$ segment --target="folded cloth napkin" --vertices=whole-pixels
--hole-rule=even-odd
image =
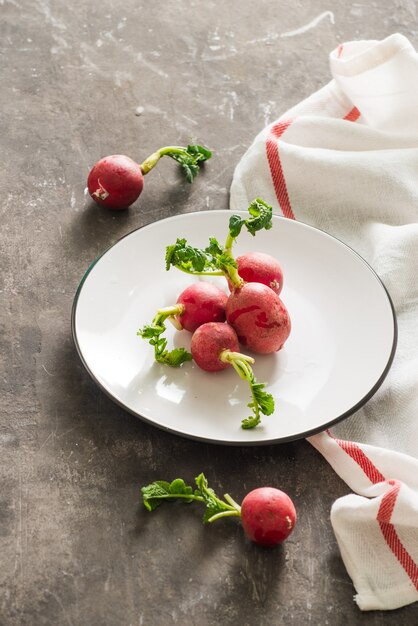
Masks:
[[[275,212],[316,226],[341,239],[364,257],[381,277],[393,300],[398,320],[398,346],[393,365],[382,387],[362,409],[329,431],[308,438],[355,493],[336,500],[331,511],[331,521],[345,565],[357,592],[355,599],[361,610],[393,609],[418,600],[418,113],[418,55],[404,35],[395,34],[381,41],[356,41],[342,44],[330,54],[331,82],[283,115],[258,135],[237,166],[232,183],[230,205],[232,210],[243,209],[257,196],[273,205]]]

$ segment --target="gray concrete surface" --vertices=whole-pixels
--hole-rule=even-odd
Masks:
[[[1,262],[0,569],[0,626],[120,626],[300,624],[326,625],[418,623],[417,604],[389,613],[362,614],[353,602],[354,590],[340,558],[329,520],[331,503],[349,490],[306,442],[256,448],[228,448],[196,443],[159,431],[120,409],[97,388],[82,367],[71,338],[70,312],[77,285],[90,262],[110,244],[134,228],[169,215],[196,210],[226,208],[233,168],[254,136],[266,123],[328,81],[328,54],[339,42],[356,38],[381,38],[398,30],[418,45],[417,4],[412,0],[359,3],[316,1],[213,1],[73,0],[0,0],[1,110],[0,149]],[[141,507],[139,487],[155,479],[180,475],[190,480],[204,469],[214,487],[240,498],[252,487],[274,482],[294,497],[300,519],[292,537],[279,550],[264,551],[246,543],[237,524],[224,522],[206,529],[200,524],[200,511],[172,505],[150,515]],[[180,183],[172,162],[163,163],[150,175],[140,202],[128,211],[116,214],[98,209],[84,198],[88,169],[99,157],[120,151],[140,160],[162,144],[187,142],[191,137],[214,149],[213,161],[192,187]],[[300,29],[327,11],[314,27]]]

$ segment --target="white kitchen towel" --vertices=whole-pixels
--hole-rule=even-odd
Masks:
[[[355,599],[361,610],[393,609],[418,600],[418,167],[418,55],[408,40],[399,33],[380,41],[356,41],[342,44],[330,54],[331,82],[262,130],[236,167],[231,188],[230,208],[235,211],[246,207],[257,196],[272,204],[276,213],[316,226],[343,240],[367,260],[384,282],[393,300],[398,320],[398,347],[392,367],[382,387],[362,409],[329,431],[312,436],[309,440],[357,495],[351,494],[337,500],[331,510],[331,520],[344,562],[357,592]]]

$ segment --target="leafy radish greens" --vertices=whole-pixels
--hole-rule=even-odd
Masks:
[[[275,405],[273,396],[265,391],[265,383],[259,383],[255,378],[250,363],[255,361],[250,357],[243,355],[237,354],[237,359],[232,357],[235,353],[230,353],[232,358],[228,358],[228,354],[226,357],[240,377],[249,383],[252,396],[252,400],[247,406],[253,411],[253,415],[243,420],[241,424],[243,429],[250,429],[256,427],[261,421],[260,413],[269,416],[274,412]]]
[[[199,172],[200,164],[211,158],[212,154],[210,150],[200,145],[188,145],[187,147],[177,146],[168,146],[161,148],[149,156],[140,166],[141,170],[144,175],[150,171],[163,156],[169,156],[180,164],[187,181],[191,184]]]
[[[268,230],[272,228],[272,207],[259,198],[257,198],[252,202],[248,208],[251,217],[246,219],[241,218],[239,215],[232,215],[229,221],[229,232],[231,237],[235,239],[240,233],[244,225],[247,229],[253,236],[257,233],[256,232],[263,229]]]
[[[202,472],[195,480],[197,490],[185,484],[184,480],[177,478],[171,482],[161,481],[156,481],[146,486],[141,488],[144,505],[150,513],[165,501],[173,501],[178,500],[188,504],[194,501],[203,503],[206,508],[203,518],[203,523],[210,523],[222,517],[231,516],[240,516],[241,512],[241,507],[227,494],[224,495],[225,500],[220,499],[213,490],[208,485],[208,481]]]
[[[252,400],[247,406],[253,411],[253,415],[241,421],[241,425],[243,429],[251,429],[258,425],[261,421],[261,413],[268,416],[274,412],[275,405],[273,396],[265,391],[265,383],[259,383],[255,378],[251,366],[254,362],[253,358],[246,355],[228,350],[224,350],[220,356],[221,361],[230,363],[240,377],[242,379],[248,382],[252,396]]]
[[[171,318],[181,313],[183,309],[183,305],[179,305],[158,310],[156,315],[150,324],[137,331],[137,335],[149,340],[149,344],[154,347],[154,357],[157,362],[174,367],[178,367],[187,361],[192,360],[192,355],[183,348],[176,348],[170,351],[167,350],[167,339],[161,336],[166,330],[165,322],[167,318]]]
[[[190,246],[185,238],[178,238],[175,244],[166,247],[166,269],[169,270],[171,266],[191,275],[227,276],[235,286],[241,286],[243,282],[237,271],[237,264],[232,255],[232,245],[244,227],[254,236],[258,230],[269,230],[272,226],[272,207],[258,197],[247,207],[251,217],[244,219],[238,215],[232,215],[229,221],[229,230],[224,248],[220,245],[216,238],[210,237],[209,244],[205,249]]]

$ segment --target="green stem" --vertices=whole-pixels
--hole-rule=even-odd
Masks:
[[[238,269],[232,266],[228,265],[226,269],[226,272],[227,276],[232,284],[236,289],[240,289],[244,286],[245,282],[241,277],[238,272]]]
[[[182,267],[176,265],[176,269],[193,276],[225,276],[225,272],[221,271],[222,270],[216,271],[204,271],[200,272],[192,271]]]
[[[238,352],[234,352],[228,349],[223,351],[220,355],[220,359],[222,362],[229,363],[234,366],[234,362],[240,361],[244,361],[252,364],[256,361],[251,357]]]
[[[162,308],[157,310],[157,313],[152,323],[158,326],[162,323],[168,318],[184,314],[184,305],[182,303]]]
[[[232,237],[230,233],[229,233],[226,240],[224,248],[225,252],[226,252],[230,255],[228,256],[232,256],[232,247],[234,242],[234,238]]]
[[[238,269],[231,265],[226,266],[224,274],[230,281],[235,288],[241,288],[244,284],[245,281],[239,276]],[[232,248],[234,241],[234,239],[229,232],[226,240],[224,248],[224,253],[230,258],[235,261],[232,252]]]
[[[183,155],[188,156],[187,150],[183,147],[179,146],[166,146],[158,150],[150,155],[140,166],[141,171],[145,176],[156,165],[162,156],[174,154],[179,154]]]
[[[207,520],[208,523],[215,521],[220,518],[224,517],[233,516],[241,516],[240,512],[234,509],[234,510],[223,511],[214,515],[208,519]]]
[[[202,496],[198,496],[191,494],[173,494],[169,493],[171,494],[164,494],[156,496],[154,497],[157,499],[182,499],[195,500],[201,502],[205,502],[205,500]],[[149,498],[150,501],[153,498]]]
[[[228,494],[224,494],[224,497],[227,502],[236,509],[236,510],[240,515],[241,513],[241,506]]]

